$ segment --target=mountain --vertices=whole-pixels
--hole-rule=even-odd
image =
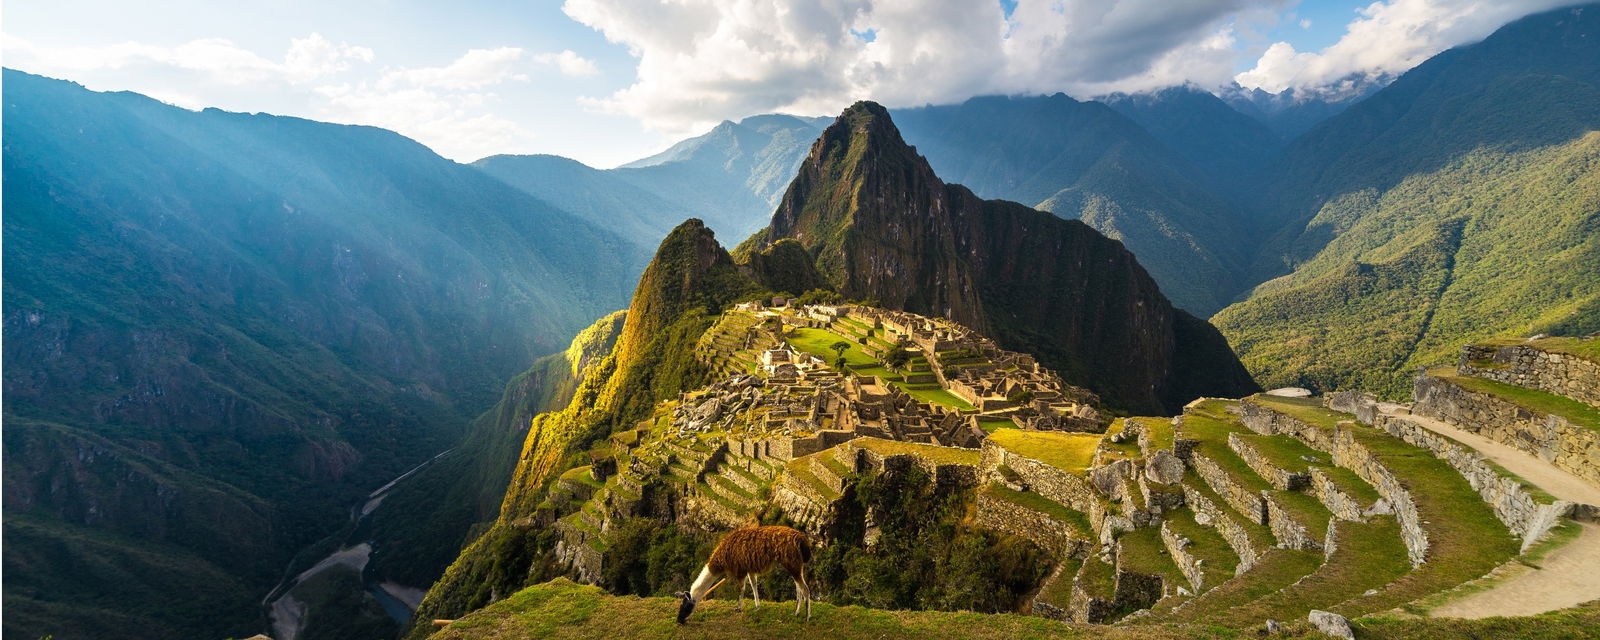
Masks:
[[[1135,94],[1116,93],[1096,99],[1137,123],[1158,140],[1196,167],[1213,184],[1236,197],[1247,197],[1254,177],[1266,168],[1267,163],[1283,145],[1283,140],[1263,123],[1240,112],[1210,92],[1188,85]]]
[[[692,207],[664,197],[619,178],[614,172],[596,169],[564,157],[549,155],[495,155],[475,161],[472,166],[505,183],[581,217],[597,225],[603,225],[630,240],[645,246],[656,242],[668,232],[677,221],[693,216]]]
[[[864,101],[849,108],[817,140],[766,229],[747,240],[735,253],[748,256],[790,238],[813,256],[816,271],[845,298],[872,300],[884,307],[949,318],[995,338],[1002,346],[1034,354],[1069,382],[1090,388],[1114,407],[1135,411],[1173,410],[1197,396],[1248,393],[1256,388],[1218,333],[1203,321],[1173,307],[1128,249],[1080,222],[1066,220],[1011,202],[981,199],[964,186],[943,183],[926,160],[904,141],[886,109]]]
[[[415,621],[453,617],[485,605],[526,584],[554,564],[555,538],[550,524],[553,505],[542,503],[543,490],[557,474],[583,463],[577,457],[609,434],[631,428],[661,402],[704,383],[710,372],[691,356],[696,342],[726,308],[739,299],[755,299],[764,291],[744,276],[704,222],[690,218],[667,235],[640,280],[615,347],[585,375],[565,409],[536,416],[528,430],[496,520],[486,532],[471,542],[431,589],[418,610],[409,638],[424,636],[432,629]]]
[[[1223,306],[1246,284],[1238,279],[1248,259],[1242,254],[1248,244],[1243,207],[1225,195],[1195,165],[1126,116],[1099,102],[1079,102],[1062,94],[1033,97],[979,97],[957,105],[898,110],[893,113],[907,141],[915,145],[941,177],[968,186],[977,196],[1015,201],[1084,222],[1107,235],[1123,241],[1177,305],[1206,316]]]
[[[1248,298],[1213,318],[1239,349],[1246,364],[1269,385],[1295,382],[1322,389],[1362,386],[1399,396],[1417,366],[1449,361],[1459,342],[1496,335],[1546,332],[1581,333],[1600,330],[1600,213],[1596,134],[1600,129],[1600,5],[1541,13],[1506,25],[1483,41],[1441,53],[1292,143],[1276,166],[1270,193],[1281,227],[1255,266],[1263,276],[1287,274],[1256,287]]]
[[[1274,94],[1258,88],[1246,89],[1235,83],[1219,91],[1217,97],[1239,112],[1257,120],[1282,140],[1291,140],[1385,87],[1393,78],[1386,75],[1371,76],[1357,75],[1342,79],[1321,90],[1298,91],[1292,86]]]
[[[692,217],[703,219],[711,227],[735,238],[747,235],[762,226],[810,142],[828,120],[775,114],[748,117],[739,122],[725,121],[707,133],[681,141],[664,152],[608,170],[593,169],[575,161],[553,156],[491,156],[472,164],[508,184],[607,227],[614,227],[627,238],[648,246],[657,242],[679,221]]]
[[[623,301],[643,256],[634,244],[388,131],[266,115],[178,109],[132,93],[92,93],[72,83],[4,71],[4,349],[5,633],[21,636],[107,637],[138,628],[142,637],[240,637],[262,629],[260,603],[301,549],[349,524],[351,506],[388,481],[452,445],[508,378]]]

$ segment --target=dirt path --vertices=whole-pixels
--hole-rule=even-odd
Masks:
[[[1525,616],[1567,607],[1600,598],[1600,535],[1600,525],[1579,522],[1583,532],[1579,538],[1553,551],[1540,562],[1542,568],[1527,570],[1494,585],[1488,589],[1436,608],[1429,613],[1434,617],[1479,618],[1495,616]]]
[[[1401,416],[1430,430],[1452,438],[1477,450],[1491,460],[1559,499],[1593,505],[1600,505],[1600,488],[1557,468],[1550,463],[1511,447],[1456,427],[1440,420],[1416,415]]]
[[[1600,535],[1600,525],[1579,522],[1582,532],[1579,537],[1545,556],[1537,569],[1513,562],[1502,568],[1508,575],[1485,590],[1433,609],[1429,615],[1436,617],[1481,618],[1496,616],[1524,616],[1568,607],[1600,598]],[[1409,415],[1405,417],[1428,429],[1449,437],[1474,448],[1491,460],[1560,499],[1600,506],[1600,488],[1579,479],[1534,456],[1435,419]]]

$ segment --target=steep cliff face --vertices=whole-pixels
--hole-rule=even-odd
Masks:
[[[849,108],[818,139],[767,227],[740,246],[741,255],[755,255],[781,239],[797,240],[813,258],[818,272],[845,297],[875,301],[886,307],[946,317],[993,336],[1009,348],[1034,353],[1072,382],[1094,390],[1114,406],[1135,411],[1173,410],[1196,395],[1239,395],[1257,389],[1218,332],[1173,306],[1128,250],[1086,225],[1006,201],[983,200],[964,187],[944,184],[915,149],[905,144],[884,108],[864,101]]]

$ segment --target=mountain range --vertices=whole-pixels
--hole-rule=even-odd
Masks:
[[[459,165],[393,132],[268,115],[182,110],[133,93],[104,93],[7,69],[4,76],[5,632],[74,639],[137,625],[153,637],[242,637],[263,628],[262,596],[342,546],[374,541],[361,588],[390,583],[420,590],[444,573],[422,613],[463,612],[525,582],[548,557],[536,519],[538,489],[596,440],[704,377],[684,356],[717,307],[758,295],[824,293],[962,321],[1100,394],[1110,411],[1170,411],[1199,395],[1239,395],[1256,387],[1362,388],[1402,398],[1417,367],[1451,361],[1459,343],[1492,336],[1600,331],[1600,5],[1532,15],[1407,71],[1334,97],[1183,88],[1081,101],[1063,95],[974,98],[963,103],[888,110],[860,103],[835,119],[766,114],[728,122],[652,157],[603,171],[557,156],[495,156]],[[415,470],[370,510],[350,511],[388,481]],[[311,615],[300,638],[334,637],[340,628]],[[364,609],[382,612],[378,594],[355,594]],[[716,238],[743,240],[730,254]]]

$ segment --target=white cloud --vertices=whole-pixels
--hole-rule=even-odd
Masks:
[[[251,84],[272,81],[300,84],[311,82],[350,69],[354,62],[370,63],[374,56],[372,50],[342,42],[335,44],[316,32],[304,38],[292,39],[282,61],[273,61],[222,38],[201,38],[171,47],[134,42],[98,46],[56,47],[39,46],[27,40],[8,36],[4,39],[8,66],[24,66],[41,73],[67,73],[123,69],[144,65],[162,66],[201,73],[213,80],[227,84]]]
[[[1316,89],[1352,76],[1373,76],[1401,73],[1448,48],[1482,39],[1504,24],[1521,16],[1573,3],[1568,0],[1382,0],[1361,9],[1338,42],[1317,53],[1297,52],[1286,42],[1276,42],[1266,50],[1253,68],[1238,75],[1236,79],[1242,86],[1276,92],[1285,88]]]
[[[404,85],[421,86],[450,90],[477,89],[509,81],[526,81],[529,77],[521,71],[525,68],[524,61],[526,53],[523,49],[512,47],[502,47],[494,49],[472,49],[450,64],[442,67],[424,67],[387,70],[378,83],[378,87],[385,90]]]
[[[1234,72],[1236,21],[1268,7],[1274,19],[1287,0],[1020,0],[1008,18],[998,2],[944,0],[568,0],[562,9],[571,17],[602,32],[609,40],[626,45],[639,60],[634,83],[592,103],[601,109],[633,115],[655,128],[681,134],[723,119],[776,110],[827,114],[861,97],[896,106],[957,101],[977,94],[1068,91],[1082,94],[1113,90],[1131,90],[1181,82],[1226,83]]]
[[[555,65],[562,74],[569,76],[591,76],[598,73],[598,68],[594,62],[570,50],[564,50],[558,53],[548,53],[535,56],[535,61],[542,64]]]
[[[1312,25],[1312,21],[1308,19],[1301,19],[1298,24],[1303,29],[1309,30]]]

